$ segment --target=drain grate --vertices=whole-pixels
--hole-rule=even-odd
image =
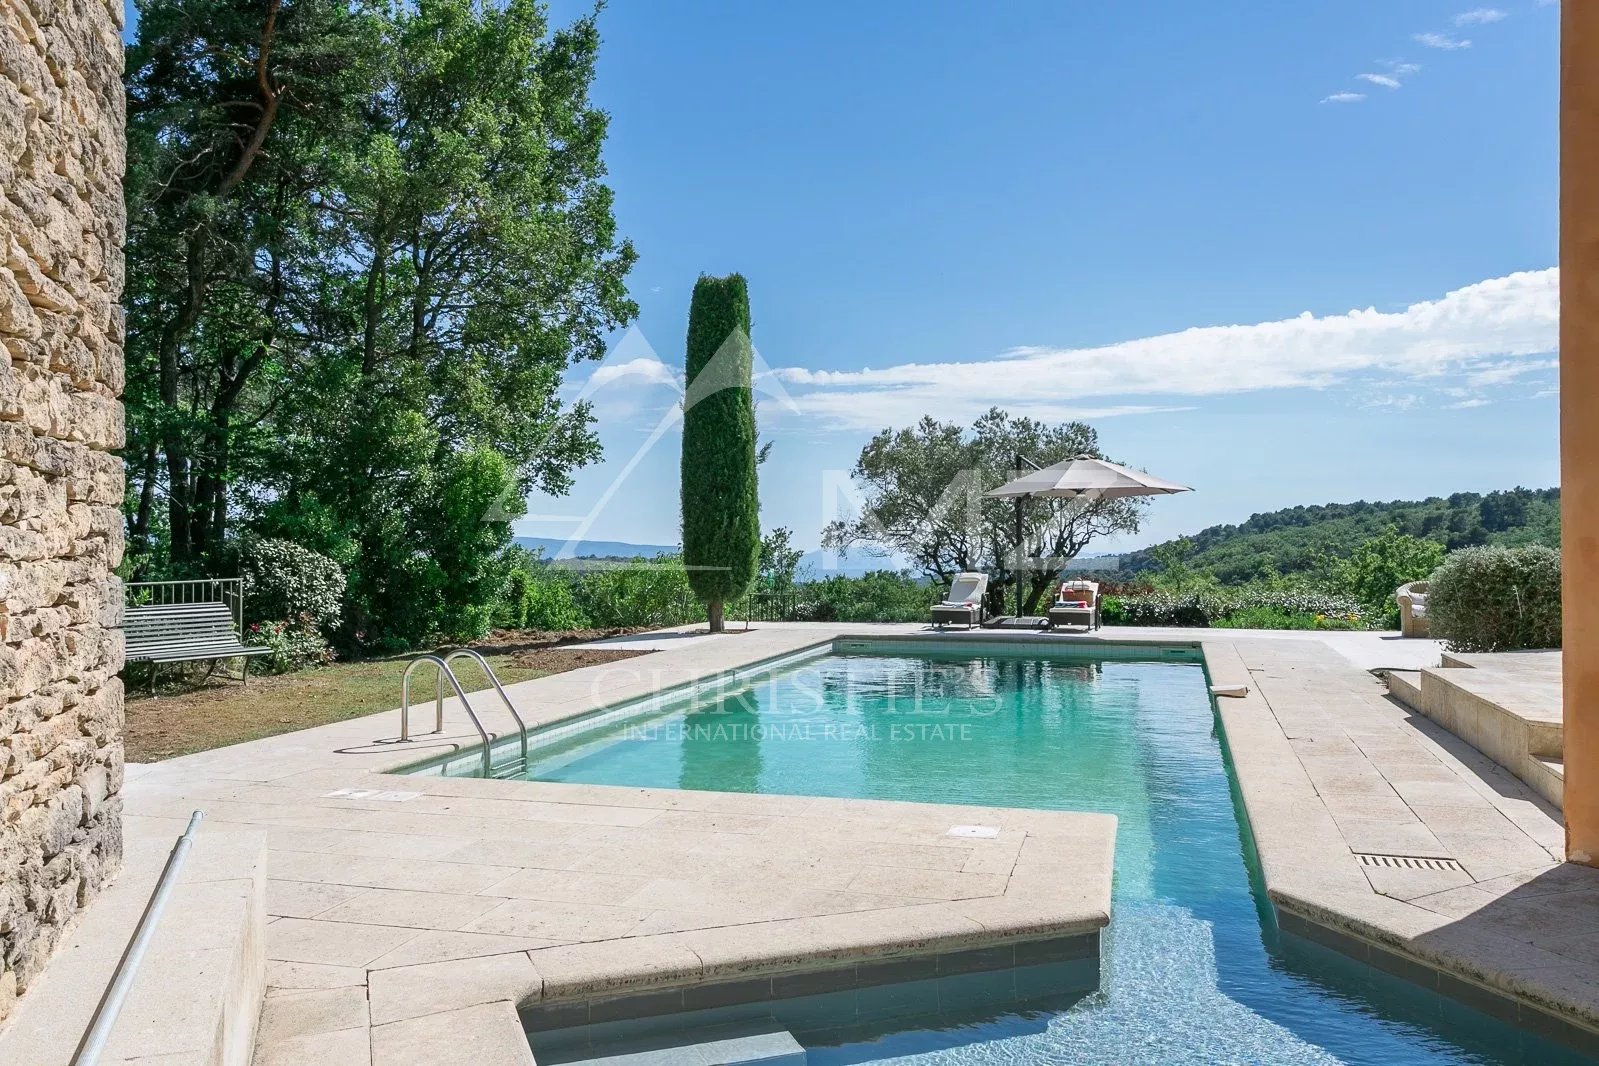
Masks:
[[[1425,857],[1369,853],[1355,853],[1362,865],[1370,867],[1458,872],[1464,872],[1464,867],[1456,860],[1448,858]]]

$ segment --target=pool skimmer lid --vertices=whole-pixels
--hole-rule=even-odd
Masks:
[[[997,827],[978,825],[956,825],[949,830],[947,835],[953,837],[976,838],[996,838],[1001,830]]]

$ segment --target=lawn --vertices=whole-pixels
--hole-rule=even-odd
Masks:
[[[402,676],[413,655],[390,658],[343,662],[270,677],[251,677],[247,686],[217,677],[175,686],[149,698],[130,683],[126,705],[126,761],[151,762],[389,710],[399,706]],[[634,651],[575,648],[562,645],[612,634],[608,631],[585,634],[500,633],[476,646],[504,685],[642,654]],[[488,687],[487,681],[473,663],[453,663],[464,688],[472,693]],[[430,671],[419,671],[420,684],[413,687],[413,706],[431,703],[433,686]],[[420,706],[414,719],[419,729],[431,729],[431,707]]]

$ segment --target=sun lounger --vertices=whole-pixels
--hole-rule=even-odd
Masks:
[[[932,624],[941,627],[947,624],[966,624],[968,628],[981,624],[985,617],[984,601],[988,580],[987,573],[959,573],[953,581],[947,599],[932,607]]]
[[[1051,628],[1062,626],[1082,626],[1090,630],[1100,628],[1100,605],[1099,586],[1092,581],[1078,580],[1063,583],[1058,589],[1055,602],[1048,611],[1048,618]]]

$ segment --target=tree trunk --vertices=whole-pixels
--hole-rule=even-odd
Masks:
[[[138,506],[135,514],[130,537],[134,551],[141,554],[148,550],[150,521],[151,522],[157,472],[157,445],[152,442],[146,446],[140,473],[141,481]]]
[[[719,633],[724,632],[724,603],[720,600],[707,603],[708,626],[710,633]]]

